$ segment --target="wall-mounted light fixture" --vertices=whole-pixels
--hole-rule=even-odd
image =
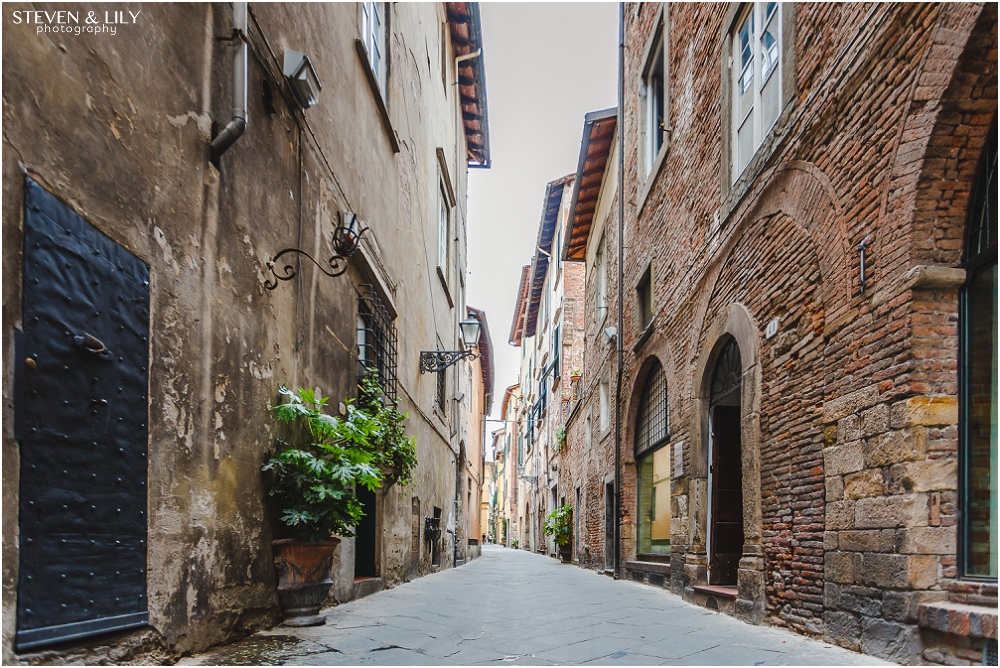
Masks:
[[[305,251],[295,248],[288,248],[282,250],[266,263],[266,267],[273,277],[265,281],[264,287],[269,290],[275,289],[280,281],[287,281],[293,279],[297,274],[295,266],[290,264],[284,264],[281,275],[275,269],[275,265],[281,257],[287,254],[295,254],[304,256],[316,265],[326,276],[335,277],[345,273],[348,267],[347,260],[357,249],[361,237],[369,228],[362,226],[354,213],[346,211],[338,215],[339,223],[333,232],[332,243],[335,253],[326,262],[326,268]]]
[[[318,96],[322,87],[310,60],[305,54],[295,51],[289,50],[284,52],[283,74],[287,78],[300,105],[306,110],[318,103]]]
[[[435,373],[443,370],[463,359],[474,360],[481,355],[472,351],[478,346],[481,327],[480,321],[473,316],[460,323],[460,329],[464,350],[456,351],[420,351],[420,373]]]

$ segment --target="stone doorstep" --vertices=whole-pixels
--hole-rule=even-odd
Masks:
[[[951,633],[962,636],[971,637],[982,637],[997,640],[997,633],[998,613],[996,608],[991,608],[961,603],[943,601],[920,604],[918,611],[919,626],[944,633]]]
[[[382,579],[378,577],[356,577],[354,581],[354,599],[359,599],[381,591],[383,587]]]
[[[738,597],[738,589],[734,587],[718,586],[708,585],[694,585],[692,589],[696,592],[734,600]]]
[[[669,577],[670,571],[670,563],[665,563],[642,561],[624,561],[625,568],[630,571],[640,571],[648,573],[658,573]]]

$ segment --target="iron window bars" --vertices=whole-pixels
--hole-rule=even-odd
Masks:
[[[373,286],[366,284],[359,288],[357,328],[359,379],[371,373],[375,373],[386,397],[393,401],[397,400],[397,336],[393,319],[379,297]]]
[[[660,364],[656,364],[655,368],[650,371],[644,386],[639,406],[636,432],[635,451],[636,455],[646,452],[668,439],[669,435],[669,425],[667,399],[667,386],[665,374],[663,368]]]

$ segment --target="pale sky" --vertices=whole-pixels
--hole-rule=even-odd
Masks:
[[[618,3],[480,3],[485,59],[492,168],[470,170],[468,228],[469,243],[467,304],[486,311],[494,346],[496,366],[493,417],[498,419],[504,388],[518,381],[519,350],[507,344],[521,268],[532,259],[546,183],[576,171],[585,113],[616,106]],[[487,436],[499,427],[499,423],[487,423]]]

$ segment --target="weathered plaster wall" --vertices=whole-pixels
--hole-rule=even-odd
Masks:
[[[410,553],[411,497],[419,497],[425,515],[434,506],[451,509],[455,469],[450,419],[431,415],[434,378],[418,374],[417,350],[455,344],[457,309],[464,311],[465,161],[451,68],[442,82],[443,5],[392,5],[388,115],[402,151],[394,154],[355,45],[358,31],[357,5],[251,5],[248,130],[214,168],[206,158],[213,120],[224,126],[230,115],[232,53],[230,5],[129,6],[142,14],[134,26],[121,26],[117,35],[36,35],[32,26],[11,24],[4,7],[3,309],[4,393],[3,649],[5,662],[98,659],[121,661],[191,652],[278,620],[270,546],[273,526],[259,472],[263,452],[272,445],[276,429],[268,413],[279,384],[314,385],[336,400],[354,394],[356,285],[370,282],[372,273],[356,261],[346,276],[330,280],[309,266],[272,292],[264,290],[264,262],[280,249],[296,245],[319,257],[330,256],[329,236],[338,210],[353,209],[371,229],[365,246],[397,312],[400,395],[418,446],[419,466],[410,489],[391,488],[379,497],[379,569],[386,586],[430,569],[426,542],[415,561]],[[151,266],[148,630],[85,642],[79,648],[19,657],[12,652],[18,568],[17,517],[18,444],[12,437],[13,330],[20,325],[22,187],[25,172]],[[440,147],[456,194],[451,306],[435,273]],[[324,85],[320,105],[301,114],[280,78],[280,57],[285,48],[308,52]],[[335,599],[354,597],[352,540],[339,547]],[[265,81],[271,90],[270,109],[265,106]]]

